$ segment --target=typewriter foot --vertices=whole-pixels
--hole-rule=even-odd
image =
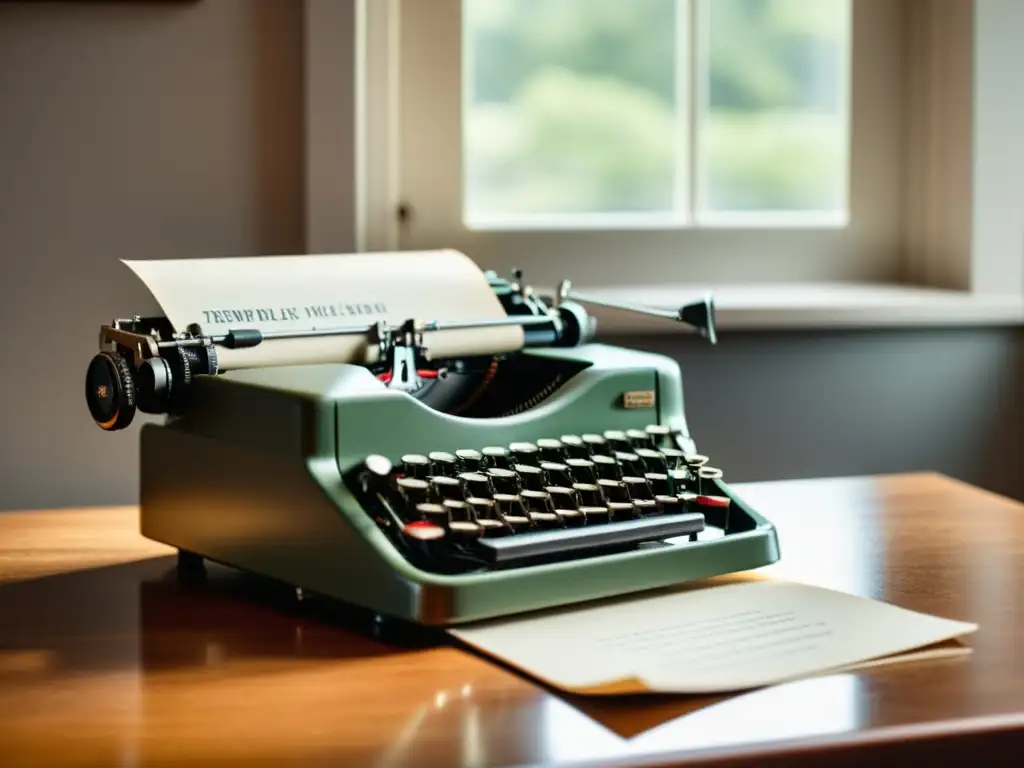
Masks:
[[[194,583],[201,582],[205,579],[206,573],[204,559],[200,554],[185,550],[178,550],[176,570],[179,580],[185,583]]]

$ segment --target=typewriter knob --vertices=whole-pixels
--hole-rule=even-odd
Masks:
[[[108,431],[114,431],[126,428],[132,421],[136,412],[136,387],[128,363],[124,357],[111,352],[104,351],[96,355],[88,366],[85,384],[86,402],[92,417],[99,427]]]

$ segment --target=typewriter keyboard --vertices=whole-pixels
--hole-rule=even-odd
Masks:
[[[692,540],[704,529],[706,516],[713,512],[718,520],[729,511],[730,499],[720,494],[721,470],[708,465],[707,456],[685,454],[672,446],[672,436],[666,428],[654,424],[645,430],[607,431],[601,434],[569,435],[474,449],[404,455],[396,463],[382,456],[370,456],[348,475],[349,483],[366,509],[410,560],[422,568],[445,572],[513,567],[626,550],[648,543],[688,535]]]

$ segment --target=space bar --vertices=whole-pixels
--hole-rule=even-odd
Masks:
[[[699,532],[704,529],[705,521],[702,513],[688,513],[644,518],[635,520],[576,528],[518,534],[509,537],[478,540],[480,554],[493,566],[513,564],[517,562],[561,554],[576,555],[590,550],[597,551],[608,548],[675,537]]]

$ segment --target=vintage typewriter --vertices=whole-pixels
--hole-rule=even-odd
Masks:
[[[165,416],[165,423],[146,423],[141,430],[141,532],[179,549],[179,568],[191,572],[209,560],[402,620],[442,626],[637,591],[764,566],[780,557],[775,528],[731,490],[715,462],[700,453],[686,422],[680,368],[667,357],[594,343],[595,321],[583,306],[603,303],[576,294],[567,282],[545,298],[521,282],[481,271],[460,253],[333,256],[331,275],[378,260],[380,284],[402,283],[400,296],[421,310],[424,293],[448,291],[447,279],[403,274],[439,258],[437,273],[457,269],[459,290],[436,304],[448,316],[412,319],[394,301],[255,309],[201,309],[229,305],[253,271],[257,307],[283,280],[287,291],[348,296],[349,279],[330,281],[308,257],[258,259],[133,263],[160,302],[174,305],[173,315],[116,320],[100,330],[100,348],[86,374],[86,399],[92,418],[106,431],[125,429],[138,412]],[[686,304],[676,313],[624,307],[678,322],[716,342],[714,302],[709,296]],[[487,317],[459,316],[460,297],[471,295]],[[139,265],[175,270],[145,275]]]

